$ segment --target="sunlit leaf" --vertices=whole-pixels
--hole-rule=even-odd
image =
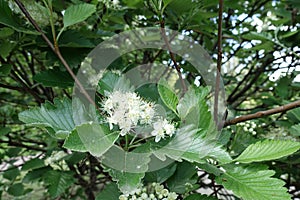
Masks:
[[[82,143],[87,151],[89,151],[92,155],[96,156],[100,156],[102,155],[109,149],[113,146],[115,141],[117,140],[119,136],[119,132],[110,132],[109,128],[105,126],[97,124],[83,124],[79,126],[76,127],[76,130]],[[81,145],[79,141],[74,141],[75,145],[73,144],[71,145],[69,140],[69,147],[74,149],[79,148],[83,150]],[[77,136],[73,136],[71,137],[75,137],[79,138]],[[80,146],[76,146],[78,143]]]
[[[111,176],[113,179],[113,180],[117,182],[119,188],[122,193],[127,194],[131,193],[133,191],[138,188],[141,183],[142,178],[145,176],[145,173],[132,173],[111,169],[108,171]]]
[[[64,142],[63,147],[74,151],[82,152],[86,152],[87,150],[85,146],[82,142],[77,132],[77,131],[73,130],[75,131],[70,132],[72,133],[68,135]]]
[[[71,100],[64,98],[63,100],[55,99],[54,104],[47,102],[39,108],[33,108],[29,110],[19,113],[19,119],[24,122],[30,125],[48,127],[50,131],[54,131],[56,137],[61,138],[65,138],[75,127],[74,121],[72,115],[72,109]]]
[[[167,82],[163,80],[160,80],[158,84],[158,91],[161,98],[165,105],[175,113],[177,113],[176,108],[179,101],[177,96],[173,90],[169,87]]]
[[[222,175],[217,177],[216,180],[218,183],[223,185],[226,189],[231,190],[239,197],[245,200],[261,199],[266,200],[286,200],[291,199],[290,195],[287,193],[287,189],[283,187],[285,183],[281,180],[275,178],[271,178],[275,173],[275,171],[265,169],[265,167],[260,167],[254,166],[248,167],[233,166],[225,168],[226,172]]]
[[[223,163],[231,162],[231,158],[229,155],[216,141],[208,139],[203,138],[197,135],[198,130],[191,127],[193,126],[189,126],[178,129],[175,136],[168,144],[164,145],[160,143],[152,145],[152,151],[155,156],[160,159],[164,160],[168,157],[178,161],[185,160],[190,162],[203,163],[205,158],[212,158],[217,160]]]
[[[267,140],[263,141],[260,141],[254,144],[252,144],[245,149],[240,156],[239,156],[234,160],[243,163],[247,163],[263,161],[272,160],[280,158],[291,154],[295,152],[300,149],[300,143],[298,142],[290,141],[286,140],[282,141],[278,140]]]
[[[300,136],[300,123],[295,125],[294,125],[289,129],[290,133],[294,136]]]
[[[84,3],[84,4],[73,5],[67,8],[64,14],[63,19],[64,26],[65,28],[67,27],[83,21],[87,19],[90,16],[96,11],[96,6],[91,4]]]

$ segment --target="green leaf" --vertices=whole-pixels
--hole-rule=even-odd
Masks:
[[[140,149],[139,147],[135,149],[131,152],[125,151],[123,149],[116,145],[114,145],[100,158],[102,163],[107,166],[116,170],[133,173],[143,173],[147,171],[148,171],[148,164],[150,161],[150,153],[146,151],[146,152]]]
[[[179,101],[177,96],[173,90],[169,87],[167,82],[164,80],[160,80],[157,87],[158,87],[158,91],[161,98],[165,105],[175,113],[177,114],[176,108]]]
[[[5,65],[1,65],[0,68],[0,78],[1,76],[5,76],[9,75],[12,67],[11,65],[3,64]]]
[[[81,140],[77,132],[78,131],[72,131],[71,134],[68,135],[64,142],[63,147],[71,150],[74,151],[82,152],[86,152],[87,150],[85,146]]]
[[[270,33],[260,32],[262,33],[254,32],[250,32],[248,33],[247,33],[243,35],[242,36],[243,39],[252,40],[270,41],[272,41],[272,39],[273,39],[271,34]]]
[[[213,122],[210,111],[205,99],[208,94],[209,94],[210,90],[208,87],[200,87],[198,88],[194,87],[190,87],[188,91],[185,94],[182,99],[181,98],[177,107],[178,113],[180,117],[185,124],[192,124],[206,132],[209,133],[213,131],[214,122]]]
[[[14,30],[10,28],[6,27],[2,28],[0,28],[0,39],[9,37],[10,36],[13,34],[14,34]]]
[[[17,44],[13,42],[8,40],[5,40],[1,42],[0,45],[1,45],[0,52],[0,56],[4,59],[6,59],[10,54],[16,45]]]
[[[48,186],[48,191],[51,197],[54,198],[58,197],[61,194],[75,182],[75,180],[73,177],[72,173],[68,172],[52,170],[53,171],[50,171],[45,174],[44,175],[45,182]]]
[[[90,16],[96,11],[96,6],[91,4],[84,3],[84,4],[73,5],[67,8],[64,14],[63,18],[64,28],[75,24],[81,22],[85,20]]]
[[[109,71],[107,71],[99,81],[98,86],[98,92],[102,94],[103,95],[105,95],[105,91],[110,92],[112,92],[114,88],[114,85],[119,81],[120,77],[120,76],[116,74]]]
[[[123,194],[128,194],[138,188],[141,183],[142,178],[145,176],[145,173],[132,173],[111,169],[110,168],[109,173],[114,181],[116,181],[120,190]]]
[[[61,100],[57,99],[54,99],[54,104],[47,102],[42,105],[41,108],[33,108],[29,110],[19,113],[19,119],[24,122],[31,125],[37,125],[50,128],[47,131],[52,131],[56,134],[54,136],[58,138],[65,138],[75,127],[74,121],[72,115],[73,115],[72,110],[71,100],[65,98]]]
[[[44,160],[37,158],[33,159],[32,159],[28,161],[22,166],[22,170],[30,170],[40,168],[45,166]]]
[[[188,161],[193,162],[203,163],[203,158],[212,158],[222,163],[228,163],[232,161],[232,160],[228,152],[225,151],[219,143],[215,140],[206,139],[201,137],[197,137],[190,146],[188,150],[183,154],[182,158]]]
[[[112,147],[119,136],[119,132],[110,132],[109,128],[107,126],[96,124],[83,124],[81,125],[76,127],[76,130],[79,136],[87,151],[89,151],[92,155],[97,156],[102,156],[106,151]],[[73,148],[77,148],[75,147],[73,146]]]
[[[68,165],[74,165],[79,163],[85,159],[87,155],[86,153],[76,152],[72,152],[72,154],[64,158],[64,159]]]
[[[300,143],[298,142],[283,140],[285,141],[275,140],[267,140],[263,141],[260,141],[254,144],[252,144],[245,149],[240,156],[239,156],[234,160],[243,163],[247,163],[264,161],[277,159],[291,154],[295,152],[300,149]]]
[[[300,122],[300,108],[296,108],[292,110],[290,110],[287,114],[288,118],[293,121],[297,123]]]
[[[46,167],[45,167],[34,169],[28,172],[25,176],[22,181],[24,183],[29,183],[40,179],[44,176],[43,175],[52,170],[52,168],[48,166]]]
[[[275,88],[275,90],[276,94],[277,94],[283,99],[287,99],[290,92],[289,88],[290,88],[293,81],[294,80],[288,77],[283,77],[278,80],[277,85]]]
[[[271,170],[266,170],[265,167],[257,166],[243,167],[237,166],[225,167],[226,172],[222,175],[215,178],[218,184],[222,184],[227,190],[232,190],[235,195],[245,200],[261,199],[266,200],[286,200],[291,199],[290,195],[287,193],[287,189],[282,186],[286,183],[281,180],[275,178],[271,178],[276,172]]]
[[[184,153],[188,150],[192,143],[193,143],[194,137],[198,130],[193,128],[193,126],[188,126],[177,129],[174,137],[169,140],[171,141],[166,144],[165,140],[157,143],[153,142],[151,145],[151,149],[153,154],[159,159],[163,161],[165,161],[168,157],[174,159],[172,160],[182,161],[182,157]]]
[[[214,176],[219,176],[224,173],[223,172],[223,171],[215,165],[208,163],[205,163],[201,164],[197,164],[198,167],[203,170],[207,172],[208,173],[216,175]]]
[[[151,182],[161,183],[160,184],[164,182],[173,175],[176,170],[177,165],[175,163],[171,164],[171,165],[158,170],[150,172],[147,172],[144,179],[146,179],[144,180],[150,183]]]
[[[186,93],[184,94],[183,98],[181,98],[177,107],[178,112],[179,116],[183,119],[185,119],[189,112],[190,113],[198,105],[199,101],[200,101],[206,98],[207,95],[209,94],[210,90],[208,87],[200,87],[198,88],[194,87],[190,87]]]
[[[24,185],[21,183],[17,183],[12,185],[8,188],[7,192],[11,195],[16,196],[22,196],[24,193]]]
[[[190,163],[186,162],[181,162],[183,163],[178,163],[176,171],[172,177],[167,180],[167,185],[171,192],[174,192],[182,194],[186,192],[186,184],[195,184],[197,181],[197,172],[195,166]]]
[[[100,80],[98,84],[98,91],[103,95],[107,94],[105,93],[107,92],[120,91],[134,91],[134,88],[130,85],[130,81],[123,76],[120,76],[120,75],[110,71],[107,71]]]
[[[36,81],[40,83],[44,86],[49,87],[57,87],[66,88],[74,86],[74,81],[67,71],[61,71],[57,68],[55,68],[53,69],[47,70],[35,75],[33,78]]]
[[[273,49],[274,45],[275,44],[271,41],[266,41],[265,43],[265,41],[261,43],[254,46],[255,47],[250,48],[250,50],[256,50],[254,51],[258,50],[262,50],[269,51]]]
[[[177,130],[175,137],[166,145],[162,145],[161,143],[155,144],[152,145],[152,150],[154,155],[161,160],[165,160],[167,156],[175,160],[180,161],[183,159],[191,162],[204,163],[204,158],[212,158],[217,160],[223,163],[227,163],[232,161],[232,160],[228,153],[214,140],[206,139],[199,136],[196,136],[198,131],[197,129],[193,129],[191,125]]]
[[[214,197],[200,194],[192,194],[183,199],[186,200],[219,200]]]
[[[11,130],[9,127],[0,127],[0,136],[3,136],[9,133]]]
[[[119,197],[121,194],[116,184],[115,183],[111,183],[107,185],[106,185],[104,189],[96,196],[96,200],[114,200],[119,199]]]
[[[67,30],[69,31],[65,31],[61,36],[59,40],[60,42],[59,46],[61,47],[65,47],[82,48],[94,48],[95,46],[95,44],[94,44],[89,40],[87,36],[82,33],[81,33],[77,31],[71,30]]]
[[[18,17],[14,15],[8,5],[8,1],[4,0],[0,0],[0,11],[1,9],[0,16],[0,24],[6,25],[7,26],[19,32],[23,32],[27,34],[39,34],[39,33],[28,29],[23,26],[19,21]]]
[[[294,136],[300,136],[300,123],[295,125],[294,125],[289,129],[290,133]]]
[[[7,170],[3,173],[3,177],[7,179],[12,181],[15,180],[16,177],[20,175],[20,172],[18,168],[12,168]]]
[[[167,8],[171,10],[172,12],[176,13],[177,17],[182,16],[193,9],[195,5],[193,1],[191,0],[183,0],[177,1],[179,0],[175,0],[169,3]],[[196,2],[200,5],[202,1],[198,2]]]
[[[147,84],[143,84],[141,87],[137,88],[135,92],[139,94],[142,97],[147,100],[154,102],[158,102],[158,101],[160,98],[157,88],[156,84],[154,83],[145,83]]]
[[[98,121],[99,116],[97,116],[95,106],[94,106],[88,102],[88,104],[86,105],[78,98],[73,98],[72,101],[73,115],[73,119],[75,123],[77,126],[83,124],[89,123],[92,122],[98,122],[99,120]]]
[[[144,153],[144,149],[139,147],[130,152],[125,151],[118,146],[115,145],[101,157],[101,161],[104,165],[109,167],[107,170],[113,179],[113,180],[117,182],[118,186],[122,193],[127,194],[138,188],[140,184],[142,179],[145,175],[145,173],[148,169],[148,164],[150,161],[150,153]],[[149,148],[146,148],[146,152],[147,150]]]

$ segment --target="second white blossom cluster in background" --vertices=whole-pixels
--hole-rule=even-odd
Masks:
[[[132,130],[138,125],[148,125],[152,126],[153,130],[150,135],[155,136],[155,141],[158,142],[166,136],[171,136],[175,133],[175,128],[173,124],[169,123],[166,119],[160,116],[155,116],[155,104],[144,100],[135,93],[134,92],[130,92],[114,91],[108,95],[108,98],[104,101],[103,106],[104,111],[109,115],[107,118],[111,130],[113,127],[113,125],[118,125],[121,131],[120,135],[123,136],[127,134]]]
[[[161,185],[158,183],[153,183],[149,185],[144,187],[141,187],[137,189],[129,194],[124,194],[119,196],[119,200],[176,200],[178,196],[175,192],[171,192],[162,185]]]
[[[246,132],[248,132],[252,134],[252,135],[256,135],[257,133],[255,130],[257,126],[255,122],[251,121],[245,121],[247,122],[242,122],[237,125],[243,127],[243,130]]]

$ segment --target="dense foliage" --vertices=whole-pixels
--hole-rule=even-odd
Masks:
[[[300,198],[300,90],[299,48],[300,32],[300,4],[298,0],[244,0],[240,1],[220,0],[98,0],[45,0],[41,1],[27,0],[0,0],[0,199],[96,199],[100,200],[133,199],[184,199],[188,200],[211,199],[283,200]],[[98,62],[96,54],[89,54],[97,45],[114,38],[126,31],[136,33],[135,37],[147,42],[156,41],[157,35],[143,34],[153,30],[163,37],[161,48],[138,48],[130,50],[108,63],[110,50],[128,48],[137,41],[119,40],[120,46],[109,46],[108,51],[103,51]],[[188,50],[177,43],[168,30],[173,30],[203,47],[196,53],[200,66],[195,66],[185,54],[176,53]],[[143,79],[152,80],[142,85],[134,83],[137,70]],[[221,67],[221,85],[215,84],[217,67]],[[216,99],[215,93],[220,93],[218,113],[214,105]],[[88,75],[87,79],[72,76],[81,73]],[[211,72],[213,79],[207,79],[206,71]],[[221,105],[224,91],[226,106]],[[218,14],[220,10],[223,14],[220,22]],[[100,71],[107,64],[106,71]],[[130,71],[134,71],[134,76],[130,75]],[[212,65],[214,72],[209,71]]]

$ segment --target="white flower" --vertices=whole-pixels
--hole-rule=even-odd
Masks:
[[[157,194],[160,194],[161,192],[164,188],[164,186],[163,185],[159,185],[159,184],[155,186],[155,190]]]
[[[175,127],[171,124],[167,123],[168,124],[165,124],[164,128],[167,135],[172,136],[175,131]]]
[[[153,108],[153,104],[149,103],[147,104],[145,104],[141,105],[141,123],[143,124],[147,124],[151,123],[152,120],[154,116],[155,112]]]
[[[107,100],[103,104],[103,109],[108,115],[107,120],[111,130],[113,127],[113,125],[118,125],[121,130],[121,136],[123,136],[130,132],[135,127],[140,124],[150,124],[155,114],[152,103],[149,103],[141,99],[136,93],[132,92],[127,92],[115,91],[109,94]]]
[[[171,136],[175,133],[175,128],[173,124],[169,123],[165,118],[159,117],[160,118],[155,117],[155,103],[148,102],[139,97],[136,93],[132,92],[128,92],[114,91],[114,92],[107,94],[108,98],[103,102],[103,110],[108,114],[107,121],[111,130],[115,124],[120,128],[120,135],[123,136],[129,133],[133,130],[138,126],[145,125],[150,125],[153,127],[153,131],[151,133],[152,136],[155,136],[155,142],[160,142],[161,138],[165,138],[165,136]]]
[[[166,197],[169,195],[169,191],[167,189],[163,189],[161,192],[162,195]]]
[[[142,199],[144,199],[148,198],[148,195],[146,193],[142,193],[141,196]]]
[[[125,195],[124,194],[119,197],[119,199],[124,200],[120,198],[127,198],[129,200],[172,200],[176,200],[178,196],[177,194],[173,192],[169,192],[169,190],[165,188],[163,187],[165,186],[158,184],[160,183],[153,183],[146,186],[138,186],[138,189],[136,189],[130,192],[129,194]]]
[[[124,195],[120,195],[119,198],[119,200],[128,200],[128,198]]]
[[[171,124],[165,119],[160,118],[160,119],[153,124],[153,129],[154,129],[151,133],[152,136],[155,136],[155,142],[159,142],[161,138],[164,138],[166,134],[167,135],[172,136],[175,130],[175,127]]]
[[[176,200],[178,196],[176,193],[172,192],[170,194],[169,192],[168,200]]]
[[[164,122],[161,118],[160,120],[154,123],[153,126],[154,130],[151,133],[151,135],[156,136],[155,138],[155,142],[158,142],[162,137],[163,139],[165,134],[164,131]]]

